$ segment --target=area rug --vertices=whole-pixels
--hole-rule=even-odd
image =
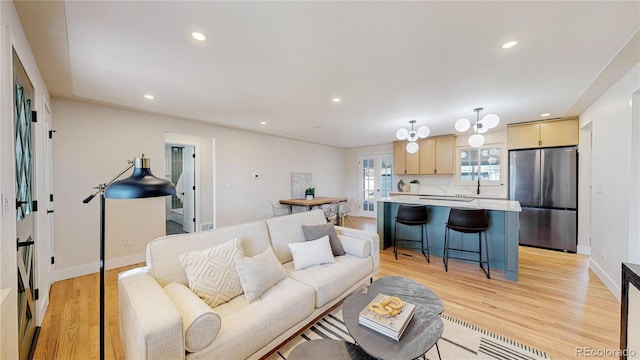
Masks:
[[[503,336],[488,331],[480,327],[460,320],[442,313],[441,317],[444,323],[444,332],[438,343],[441,359],[525,359],[529,360],[538,359],[550,359],[549,355],[542,351],[523,344]],[[337,308],[313,325],[300,335],[286,343],[275,353],[270,356],[267,360],[286,360],[293,348],[302,342],[317,339],[335,339],[354,343],[347,330],[343,321],[341,308]],[[426,359],[439,359],[435,346],[426,354]]]

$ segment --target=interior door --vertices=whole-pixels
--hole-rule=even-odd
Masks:
[[[196,169],[195,164],[195,146],[185,146],[183,150],[183,170],[182,174],[184,183],[183,192],[184,190],[183,205],[183,213],[184,217],[183,222],[183,230],[186,232],[195,232],[196,216],[195,208],[196,204],[195,190],[196,188],[195,179],[195,173]]]
[[[33,138],[32,125],[33,117],[32,106],[33,88],[16,54],[14,52],[14,134],[16,193],[17,264],[18,270],[18,326],[19,356],[20,360],[29,358],[36,328],[35,281],[35,249],[36,239],[35,228],[36,217],[34,213],[37,208],[33,199],[34,179]]]
[[[359,216],[373,217],[377,217],[377,199],[388,196],[392,188],[393,153],[387,153],[385,154],[361,155],[359,160],[360,174],[360,182],[359,186],[360,190],[358,212]]]

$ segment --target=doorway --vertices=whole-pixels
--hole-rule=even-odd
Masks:
[[[167,221],[167,235],[174,234],[194,232],[197,227],[196,198],[196,149],[195,145],[175,143],[165,143],[166,174],[176,187],[176,194],[167,199],[166,205]]]
[[[384,154],[359,155],[359,165],[360,177],[358,205],[358,215],[368,217],[377,217],[377,199],[383,197],[387,197],[392,189],[392,177],[393,153],[382,153]]]

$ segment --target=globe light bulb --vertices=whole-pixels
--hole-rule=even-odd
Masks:
[[[457,120],[455,124],[455,129],[459,132],[463,132],[467,131],[470,127],[470,122],[468,119],[464,118]]]
[[[396,137],[400,140],[402,140],[406,139],[409,134],[408,130],[404,128],[400,128],[396,133]]]
[[[473,147],[476,148],[481,147],[484,143],[485,140],[483,135],[479,134],[475,134],[471,136],[470,136],[468,140],[468,144]]]
[[[419,148],[418,144],[415,142],[409,142],[406,146],[406,148],[407,152],[412,154],[417,152]]]

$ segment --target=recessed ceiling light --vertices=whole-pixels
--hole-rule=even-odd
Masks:
[[[332,101],[335,102],[339,102],[342,100],[339,98],[333,98]]]
[[[203,41],[207,40],[207,36],[204,34],[200,32],[192,32],[191,36],[195,39],[199,41]]]
[[[143,96],[147,99],[152,100],[156,98],[152,95],[150,94],[146,94]]]
[[[265,125],[268,123],[265,121],[261,121],[260,123],[261,125]]]
[[[543,117],[547,117],[551,115],[550,113],[544,113],[540,115]]]
[[[503,49],[507,49],[515,46],[519,42],[515,41],[510,41],[502,45],[502,47]]]

